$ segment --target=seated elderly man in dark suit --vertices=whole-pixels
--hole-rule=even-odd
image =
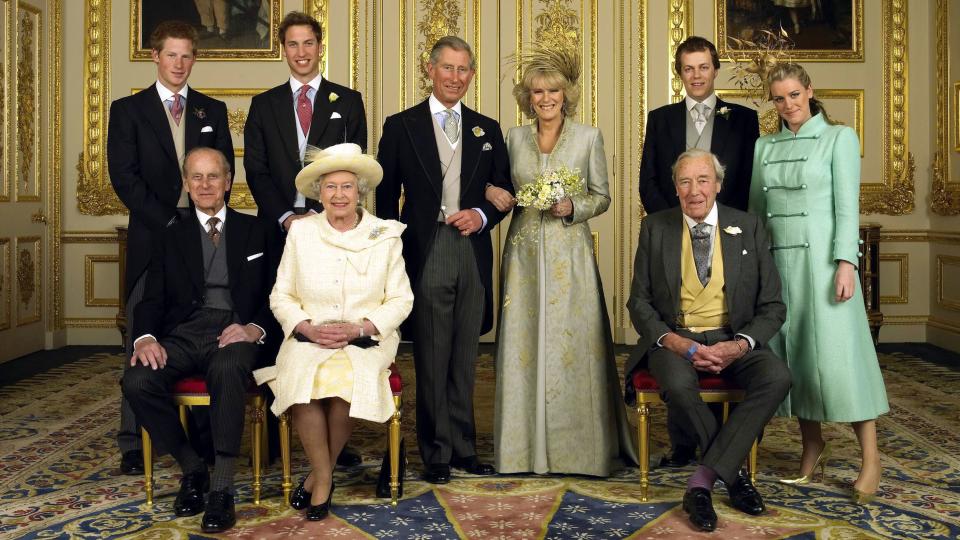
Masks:
[[[658,383],[669,411],[698,443],[702,454],[701,464],[689,479],[682,505],[694,526],[705,531],[715,530],[717,519],[710,494],[717,477],[725,482],[734,508],[755,516],[765,512],[764,501],[740,468],[754,441],[790,389],[791,377],[786,365],[764,346],[786,319],[779,276],[770,253],[767,234],[756,216],[715,203],[725,172],[716,157],[706,150],[692,149],[680,155],[672,170],[680,206],[647,216],[642,224],[628,307],[634,326],[640,335],[638,346]],[[729,377],[745,390],[746,396],[721,426],[699,396],[697,371]]]
[[[245,395],[268,328],[275,324],[269,309],[268,296],[275,279],[276,247],[262,221],[226,207],[224,198],[231,185],[230,166],[221,152],[210,148],[194,148],[184,158],[183,181],[195,206],[189,216],[167,227],[156,241],[143,300],[138,304],[132,330],[136,336],[130,368],[123,377],[122,388],[137,417],[160,448],[172,454],[182,469],[181,487],[173,506],[176,516],[193,516],[206,509],[201,524],[203,532],[221,532],[235,525],[233,475],[243,429]],[[169,390],[178,379],[195,374],[204,374],[211,399],[210,414],[216,458],[212,480],[204,461],[194,452],[180,424]],[[205,503],[203,492],[212,489]]]

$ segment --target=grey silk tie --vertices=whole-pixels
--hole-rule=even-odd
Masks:
[[[706,223],[699,223],[692,228],[692,237],[693,251],[698,277],[702,285],[706,286],[710,279],[709,272],[709,258],[710,246],[711,226]]]
[[[702,133],[703,128],[706,123],[706,112],[709,108],[702,103],[696,103],[694,107],[694,111],[696,112],[696,116],[694,120],[695,125],[697,129],[698,133]]]
[[[217,224],[221,221],[216,217],[210,217],[207,221],[208,229],[207,233],[213,243],[214,247],[218,246],[220,238],[220,232],[217,228]]]
[[[443,129],[446,136],[450,142],[452,144],[457,142],[459,138],[459,127],[456,112],[449,108],[444,110],[445,117],[444,122]]]

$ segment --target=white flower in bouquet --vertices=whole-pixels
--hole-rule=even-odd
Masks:
[[[569,197],[585,192],[585,181],[580,175],[580,169],[571,169],[565,166],[561,166],[557,168],[544,170],[536,176],[533,182],[521,186],[516,194],[517,205],[523,207],[531,207],[541,210],[546,210],[565,197]]]

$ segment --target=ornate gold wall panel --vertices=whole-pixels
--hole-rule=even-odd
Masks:
[[[953,126],[953,151],[960,151],[960,82],[954,82],[951,93],[950,83],[951,77],[960,77],[960,73],[953,73],[951,69],[950,40],[951,21],[955,31],[957,22],[950,19],[951,15],[956,16],[950,8],[950,0],[937,0],[936,11],[936,84],[936,149],[933,156],[931,198],[931,211],[943,215],[960,215],[960,180],[952,179],[955,172],[950,164],[955,158],[951,152],[951,146],[948,138],[950,126]]]
[[[113,265],[119,265],[119,258],[115,255],[88,255],[84,256],[84,305],[87,307],[119,307],[119,298],[102,298],[96,296],[96,286],[97,280],[96,265],[108,264]],[[113,275],[113,282],[110,286],[117,289],[118,277]]]
[[[896,274],[899,278],[898,281],[898,291],[896,295],[880,295],[880,304],[905,304],[909,303],[909,253],[883,253],[879,255],[879,260],[882,267],[884,263],[896,263]],[[889,273],[887,269],[881,272],[885,282],[889,280]],[[892,264],[887,264],[888,269]]]
[[[15,273],[13,269],[11,255],[11,238],[0,238],[0,330],[5,330],[11,328],[12,318],[12,305],[11,301],[15,278]]]
[[[34,202],[40,200],[41,163],[40,158],[40,52],[43,30],[42,10],[24,2],[19,2],[17,8],[17,42],[16,83],[16,172],[13,179],[16,202]]]
[[[675,103],[682,99],[683,84],[679,75],[675,72],[673,55],[678,47],[692,32],[692,21],[693,17],[691,0],[669,0],[668,15],[669,38],[667,50],[667,60],[671,76],[670,81],[671,101]]]
[[[62,277],[62,249],[60,237],[63,222],[62,171],[64,166],[62,129],[63,121],[63,71],[62,67],[63,51],[63,0],[54,0],[52,4],[53,16],[50,39],[52,55],[49,64],[49,85],[52,89],[52,103],[50,136],[47,185],[48,189],[46,194],[48,214],[53,216],[47,230],[53,269],[49,274],[49,310],[48,329],[55,330],[63,328],[63,318],[62,307],[64,299]]]
[[[16,243],[14,248],[16,284],[16,326],[24,326],[41,320],[41,310],[43,303],[43,289],[41,279],[43,264],[41,238],[37,236],[16,237]]]
[[[863,214],[875,213],[893,215],[911,214],[914,208],[914,179],[915,167],[912,156],[909,152],[908,119],[908,82],[907,30],[908,10],[907,0],[883,0],[883,61],[884,125],[883,132],[884,177],[882,183],[861,183],[860,207]]]
[[[10,74],[10,53],[13,48],[13,33],[9,31],[10,25],[10,13],[12,6],[10,0],[3,0],[0,4],[0,39],[0,121],[2,125],[0,129],[0,202],[10,201],[10,177],[13,169],[7,158],[10,153],[8,147],[10,133],[8,127],[10,122],[8,113],[10,109],[8,99],[11,93],[8,89],[8,83],[11,79]]]
[[[960,256],[942,255],[936,256],[936,277],[937,303],[942,308],[954,311],[960,311],[960,290],[955,290],[953,295],[945,291],[945,286],[948,276],[953,276],[953,281],[956,283],[960,274]],[[960,289],[955,284],[954,289]],[[953,268],[948,271],[947,267]]]

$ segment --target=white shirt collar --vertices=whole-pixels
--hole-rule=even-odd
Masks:
[[[157,91],[162,102],[164,102],[172,98],[174,92],[165,87],[158,79],[155,84]],[[186,100],[188,93],[188,85],[185,84],[180,90],[176,93],[181,95],[184,101]]]
[[[717,100],[718,100],[716,93],[713,93],[710,95],[701,102],[696,101],[688,96],[684,98],[685,105],[688,112],[692,111],[694,106],[698,103],[702,103],[706,106],[709,107],[711,112],[715,112]]]
[[[448,108],[440,102],[433,93],[431,93],[428,100],[431,114],[434,115],[444,111]],[[458,117],[462,119],[461,103],[459,100],[453,107],[449,107],[455,112],[456,112]]]
[[[291,74],[289,81],[290,86],[294,95],[296,95],[304,84],[295,78]],[[315,92],[319,90],[319,87],[322,81],[322,74],[318,74],[318,75],[306,84],[312,88]]]
[[[212,217],[216,217],[220,220],[217,226],[218,231],[221,231],[227,214],[227,205],[226,204]],[[205,230],[207,227],[207,222],[211,216],[195,208],[195,213],[199,222]]]
[[[711,225],[711,234],[716,229],[718,222],[718,210],[716,201],[715,200],[712,208],[711,208],[703,222]],[[684,219],[689,229],[692,229],[697,225],[697,221],[684,214],[683,215]]]

